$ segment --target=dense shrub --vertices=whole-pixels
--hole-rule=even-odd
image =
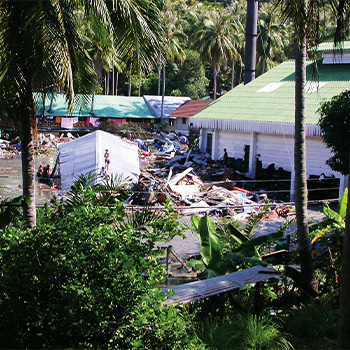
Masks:
[[[153,286],[164,278],[164,269],[156,258],[155,242],[178,233],[176,217],[170,209],[161,214],[154,214],[146,210],[129,217],[121,204],[116,201],[114,206],[102,207],[93,189],[84,190],[80,188],[79,193],[72,193],[65,203],[57,203],[38,211],[38,225],[35,229],[7,228],[0,232],[0,343],[3,348],[159,348],[187,348],[196,343],[188,329],[189,320],[176,309],[162,306],[162,293],[153,292]]]

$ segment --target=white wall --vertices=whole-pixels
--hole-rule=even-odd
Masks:
[[[294,136],[262,134],[206,129],[201,129],[201,149],[204,153],[206,149],[206,137],[207,133],[213,133],[213,149],[212,158],[216,160],[221,159],[223,155],[223,149],[226,148],[229,157],[234,158],[244,158],[244,151],[245,145],[250,145],[250,153],[249,176],[255,177],[255,162],[257,155],[262,162],[263,168],[267,168],[270,164],[274,163],[277,170],[281,166],[284,170],[292,172],[293,179],[294,157]],[[306,141],[307,171],[307,176],[312,175],[320,175],[323,173],[327,176],[333,175],[337,178],[343,177],[340,173],[332,171],[332,169],[325,163],[332,155],[330,150],[326,148],[321,137],[308,137]],[[343,190],[343,186],[340,187],[340,196]]]
[[[294,164],[294,136],[273,135],[249,133],[226,131],[220,130],[202,129],[202,145],[201,150],[204,152],[206,148],[206,137],[207,133],[213,133],[213,159],[217,160],[223,157],[223,149],[226,148],[230,158],[244,158],[244,149],[245,145],[250,145],[250,153],[253,154],[256,147],[256,155],[260,155],[259,158],[262,162],[263,168],[267,168],[270,164],[275,163],[276,169],[280,167],[288,171],[292,171]],[[331,157],[331,152],[325,145],[320,137],[309,137],[306,142],[307,156],[307,175],[319,175],[323,173],[327,176],[334,175],[339,177],[339,174],[333,171],[326,165],[326,161]]]
[[[262,167],[267,168],[270,164],[275,163],[276,170],[281,166],[284,170],[291,171],[293,170],[294,156],[294,137],[290,136],[282,137],[284,136],[277,135],[257,134],[257,149],[256,153],[261,155],[259,158],[262,162]]]
[[[253,133],[234,132],[226,131],[219,131],[217,139],[217,150],[215,159],[219,159],[222,158],[224,151],[222,150],[226,147],[229,158],[244,158],[244,149],[245,145],[251,145],[253,138]]]

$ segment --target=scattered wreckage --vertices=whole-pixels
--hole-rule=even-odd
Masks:
[[[211,214],[221,216],[234,216],[237,220],[244,219],[250,214],[259,211],[267,199],[267,195],[257,193],[238,185],[242,179],[241,174],[225,167],[223,163],[212,161],[209,154],[203,154],[194,146],[190,147],[186,136],[160,132],[153,133],[153,137],[145,140],[136,137],[122,138],[103,131],[99,130],[81,137],[75,137],[69,133],[58,136],[51,134],[38,134],[37,154],[46,155],[53,151],[59,154],[56,164],[48,176],[42,176],[38,171],[38,181],[62,190],[68,190],[72,184],[75,177],[81,173],[88,175],[91,171],[97,175],[106,174],[110,177],[117,174],[127,176],[132,179],[132,194],[125,202],[126,207],[137,207],[150,206],[158,209],[162,207],[167,200],[171,202],[178,213],[182,216]],[[288,216],[292,211],[288,206],[283,204],[276,207],[277,216]],[[109,149],[111,162],[109,172],[105,168],[105,160],[104,155],[105,149]],[[8,146],[6,142],[1,144],[1,149]]]
[[[234,172],[211,160],[209,155],[204,155],[194,148],[189,148],[186,142],[182,143],[176,136],[160,133],[153,136],[157,151],[148,156],[153,160],[149,167],[141,170],[138,182],[133,188],[133,193],[126,202],[127,205],[138,206],[151,206],[155,208],[163,205],[166,200],[170,200],[177,212],[182,216],[207,214],[234,217],[238,220],[244,220],[249,214],[258,212],[266,201],[267,195],[254,193],[249,190],[236,186],[236,182],[228,177]],[[287,216],[292,212],[286,204],[278,207],[277,216]],[[149,141],[138,147],[148,152],[150,143]],[[207,177],[220,179],[216,181],[202,181]]]

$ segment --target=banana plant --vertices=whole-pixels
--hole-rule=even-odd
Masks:
[[[253,238],[240,231],[230,223],[226,226],[232,236],[238,243],[238,247],[232,251],[224,252],[221,245],[219,232],[216,228],[214,223],[209,216],[205,216],[200,219],[194,215],[191,220],[194,230],[200,234],[200,255],[201,259],[191,259],[186,265],[192,268],[196,271],[201,271],[199,277],[203,279],[214,277],[227,273],[236,271],[247,265],[252,266],[260,265],[267,266],[268,264],[262,260],[257,248],[259,246],[279,240],[283,237],[283,230],[266,235]]]
[[[325,287],[331,285],[338,289],[339,287],[339,274],[342,262],[342,256],[343,242],[345,230],[345,222],[347,203],[347,197],[348,189],[346,189],[340,202],[340,207],[339,212],[332,210],[327,203],[324,203],[323,208],[323,212],[327,218],[321,222],[311,224],[309,228],[312,239],[311,243],[314,248],[312,254],[314,259],[321,269],[325,269],[326,281]]]
[[[250,219],[249,227],[245,227],[244,232],[241,231],[231,223],[226,224],[224,228],[237,243],[236,248],[224,252],[220,240],[220,229],[217,229],[215,224],[210,217],[205,216],[200,219],[194,215],[191,218],[193,230],[199,233],[200,239],[200,259],[192,259],[186,264],[194,270],[200,272],[199,279],[206,279],[215,277],[240,270],[249,266],[268,266],[270,264],[263,260],[259,250],[262,246],[276,242],[282,239],[284,234],[285,225],[275,232],[266,235],[258,236],[254,234],[255,222],[262,219],[262,214]],[[299,271],[288,266],[284,266],[283,269],[285,275],[293,280],[296,285],[308,295],[315,297],[318,294],[309,285]],[[279,271],[282,266],[278,266]]]

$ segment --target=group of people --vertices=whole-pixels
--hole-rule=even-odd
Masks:
[[[37,171],[37,177],[40,178],[48,178],[51,174],[50,165],[48,165],[44,166],[40,164],[40,165]]]

